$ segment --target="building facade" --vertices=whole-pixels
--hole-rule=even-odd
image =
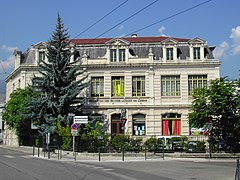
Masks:
[[[99,118],[103,119],[107,134],[115,135],[122,133],[121,112],[122,110],[126,115],[125,133],[133,137],[146,139],[152,136],[156,137],[189,135],[189,126],[188,115],[191,104],[191,93],[193,89],[200,87],[206,87],[211,80],[220,77],[220,60],[213,58],[213,53],[214,47],[209,47],[205,40],[198,38],[189,39],[185,38],[159,37],[138,37],[134,34],[132,37],[120,38],[78,39],[71,40],[71,50],[78,50],[72,57],[72,59],[79,58],[82,64],[82,67],[87,69],[88,76],[91,86],[82,94],[87,97],[87,102],[84,111],[93,118]],[[24,88],[31,83],[31,79],[34,75],[38,75],[38,63],[40,59],[47,60],[46,53],[46,43],[39,43],[31,46],[25,53],[19,51],[15,51],[15,70],[6,78],[7,87],[6,101],[11,93],[15,88]]]

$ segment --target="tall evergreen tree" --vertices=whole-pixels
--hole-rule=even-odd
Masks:
[[[77,59],[71,60],[71,56],[73,56],[75,52],[70,52],[70,43],[68,33],[66,29],[64,29],[64,25],[60,16],[58,14],[56,29],[53,33],[51,38],[47,44],[47,62],[42,60],[38,63],[41,68],[40,72],[41,76],[35,77],[33,78],[32,83],[33,90],[41,93],[43,95],[41,97],[33,100],[31,108],[35,111],[35,118],[40,121],[42,133],[54,132],[57,127],[58,122],[63,126],[68,123],[68,113],[79,113],[81,109],[85,102],[85,98],[78,95],[87,86],[86,77],[84,75],[85,71],[81,69],[80,64]]]

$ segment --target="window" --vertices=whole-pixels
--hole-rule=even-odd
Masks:
[[[168,114],[163,114],[162,117],[162,135],[180,135],[181,133],[181,116],[180,114],[170,113],[166,113]]]
[[[173,60],[173,48],[167,48],[166,51],[166,60]]]
[[[161,95],[164,96],[180,96],[180,76],[162,76],[161,79]]]
[[[119,49],[119,62],[121,62],[125,61],[125,49]]]
[[[192,92],[195,89],[200,88],[207,87],[207,75],[189,75],[188,78],[188,91],[190,96]]]
[[[112,136],[120,134],[124,134],[123,133],[122,125],[120,119],[121,114],[119,113],[120,114],[115,114],[111,115],[111,134]]]
[[[91,96],[94,97],[103,97],[104,95],[104,78],[102,77],[92,77],[91,80]]]
[[[194,47],[193,49],[193,53],[194,59],[201,59],[200,52],[200,47]]]
[[[44,51],[40,51],[39,54],[39,61],[44,61],[45,59],[45,52]]]
[[[132,83],[132,96],[145,96],[145,77],[143,76],[135,76],[134,78],[133,76]]]
[[[125,49],[110,49],[110,62],[124,62],[126,58],[125,51]]]
[[[112,96],[124,96],[124,77],[112,77]]]
[[[141,136],[146,134],[145,121],[145,115],[141,114],[135,114],[137,115],[133,115],[133,135],[137,136]]]

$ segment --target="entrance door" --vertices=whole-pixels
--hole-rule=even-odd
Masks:
[[[115,114],[111,115],[111,135],[114,136],[119,134],[123,134],[122,125],[120,119],[121,114],[119,113],[120,114]]]

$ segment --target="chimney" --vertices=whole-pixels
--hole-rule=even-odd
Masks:
[[[137,38],[137,34],[132,34],[131,37],[135,38],[136,36]]]
[[[14,50],[14,53],[13,53],[15,57],[15,70],[20,66],[21,60],[21,56],[22,52],[20,51]]]

